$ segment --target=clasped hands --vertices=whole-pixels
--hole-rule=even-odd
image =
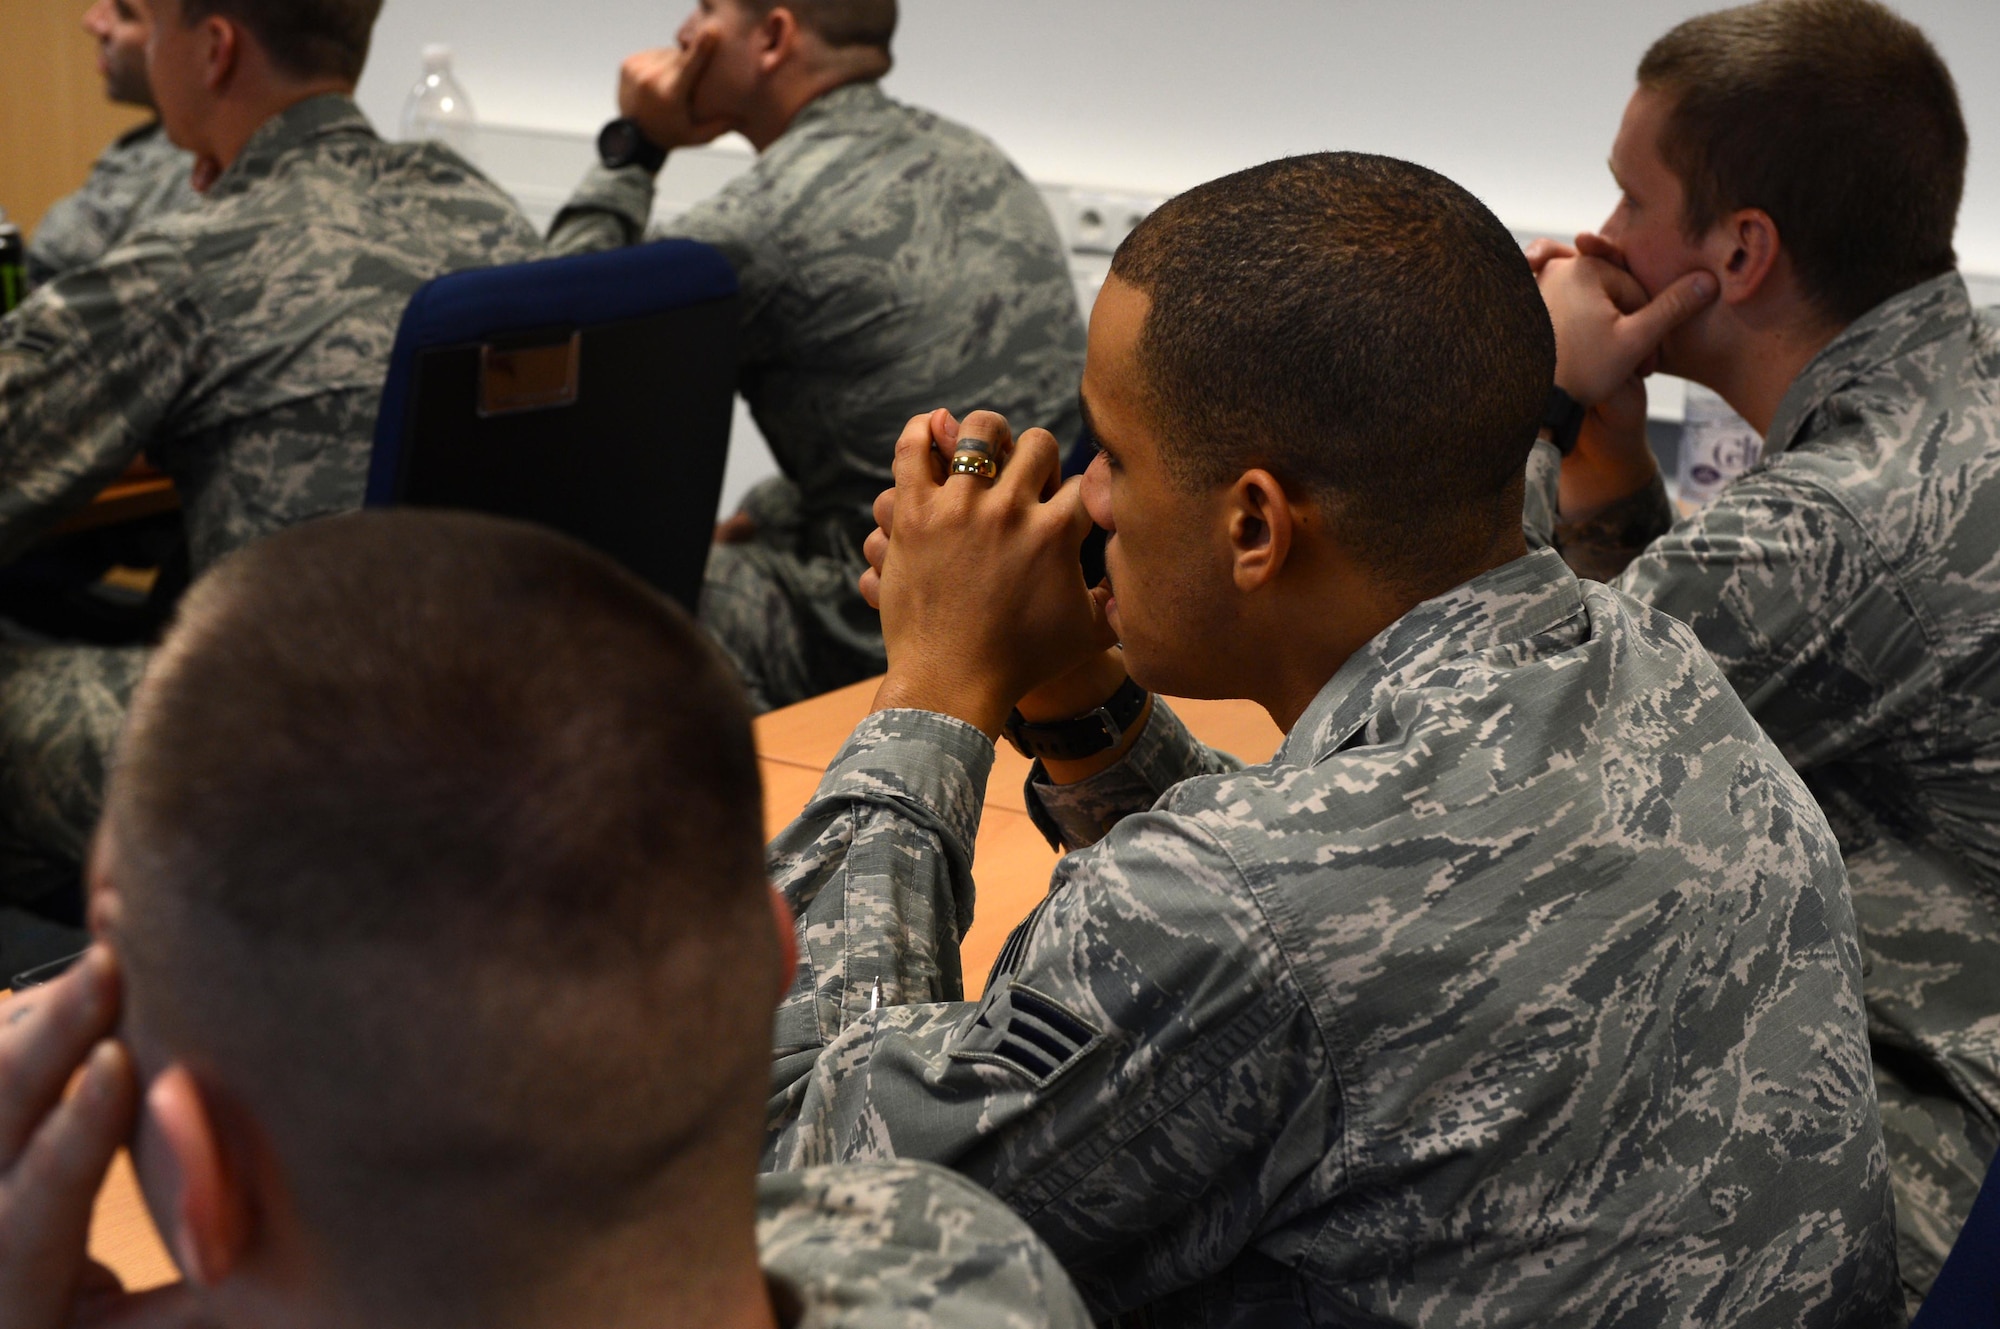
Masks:
[[[0,1005],[0,1324],[9,1329],[194,1329],[203,1323],[184,1284],[141,1294],[127,1294],[115,1274],[91,1260],[86,1249],[94,1203],[115,1154],[132,1133],[139,1093],[129,1052],[112,1038],[119,1008],[119,978],[110,952],[100,945],[52,983],[16,994]]]
[[[1554,325],[1557,347],[1556,383],[1589,410],[1576,449],[1562,464],[1563,510],[1575,518],[1650,484],[1657,469],[1646,436],[1647,400],[1644,379],[1658,367],[1661,347],[1668,335],[1711,304],[1719,291],[1716,276],[1702,269],[1685,273],[1652,297],[1627,268],[1623,252],[1602,237],[1585,232],[1571,246],[1543,238],[1532,242],[1525,251]]]
[[[876,710],[909,707],[953,715],[996,737],[1016,704],[1033,718],[1053,718],[1101,704],[1124,676],[1106,614],[1109,589],[1085,586],[1079,551],[1093,524],[1078,480],[1062,481],[1060,447],[1046,429],[1028,429],[1016,441],[1006,420],[994,412],[972,411],[962,423],[942,409],[912,420],[896,442],[894,488],[880,495],[873,510],[878,526],[863,545],[869,567],[860,580],[862,594],[881,614],[889,670],[876,699]],[[961,437],[986,441],[1002,465],[995,479],[949,474],[949,459]]]

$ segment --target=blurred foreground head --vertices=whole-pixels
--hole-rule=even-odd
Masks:
[[[680,610],[601,556],[550,532],[472,515],[404,511],[343,516],[291,529],[232,556],[195,586],[140,689],[112,782],[92,869],[93,909],[126,972],[126,1032],[151,1098],[139,1155],[149,1202],[171,1237],[182,1183],[159,1136],[162,1071],[189,1083],[239,1180],[260,1189],[266,1218],[293,1223],[325,1282],[404,1313],[434,1305],[507,1323],[525,1289],[624,1225],[698,1196],[689,1173],[735,1172],[747,1207],[761,1129],[771,1013],[788,966],[763,877],[759,786],[746,709],[728,668]]]

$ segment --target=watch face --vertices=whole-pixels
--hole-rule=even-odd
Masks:
[[[608,123],[600,133],[598,145],[600,157],[607,166],[616,167],[630,164],[636,159],[637,139],[636,126],[628,119],[619,119]]]

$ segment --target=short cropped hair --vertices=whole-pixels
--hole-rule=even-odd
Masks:
[[[401,511],[340,516],[281,532],[227,558],[192,588],[140,687],[107,791],[104,848],[124,910],[114,931],[136,1020],[174,1054],[215,1074],[272,1136],[305,1222],[359,1285],[386,1291],[400,1277],[436,1280],[445,1259],[524,1260],[505,1238],[531,1231],[536,1250],[582,1241],[646,1203],[647,1188],[737,1106],[752,1158],[760,1136],[779,948],[764,882],[760,788],[746,702],[728,664],[682,611],[598,554],[542,529],[465,514]],[[505,1292],[506,1266],[477,1279]]]
[[[813,33],[830,48],[873,47],[886,51],[890,49],[898,20],[898,0],[741,0],[745,7],[760,15],[781,6],[791,11],[803,28]]]
[[[1652,45],[1638,67],[1640,85],[1675,98],[1658,148],[1686,191],[1684,231],[1697,239],[1732,209],[1760,208],[1772,217],[1808,298],[1834,319],[1846,323],[1901,291],[1956,267],[1953,238],[1966,170],[1968,139],[1954,81],[1922,30],[1875,0],[1763,0],[1686,20]]]
[[[213,15],[229,18],[247,27],[283,71],[299,78],[335,78],[358,83],[367,59],[374,25],[383,0],[181,0],[184,21],[190,24]]]
[[[1501,525],[1518,526],[1525,462],[1545,412],[1555,366],[1554,330],[1522,250],[1506,228],[1471,194],[1433,171],[1392,158],[1355,153],[1326,153],[1279,160],[1206,183],[1167,202],[1136,227],[1114,256],[1111,274],[1151,297],[1138,351],[1170,472],[1189,487],[1221,486],[1255,465],[1325,501],[1344,546],[1396,583],[1433,593],[1457,583],[1468,560],[1490,546]]]

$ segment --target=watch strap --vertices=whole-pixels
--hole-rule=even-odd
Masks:
[[[1551,440],[1563,456],[1568,456],[1575,447],[1588,409],[1560,386],[1552,386],[1541,426],[1549,432]]]
[[[1144,712],[1149,692],[1128,678],[1105,703],[1084,714],[1060,721],[1034,724],[1025,720],[1017,709],[1009,715],[1004,731],[1011,745],[1031,760],[1079,760],[1116,748]]]

